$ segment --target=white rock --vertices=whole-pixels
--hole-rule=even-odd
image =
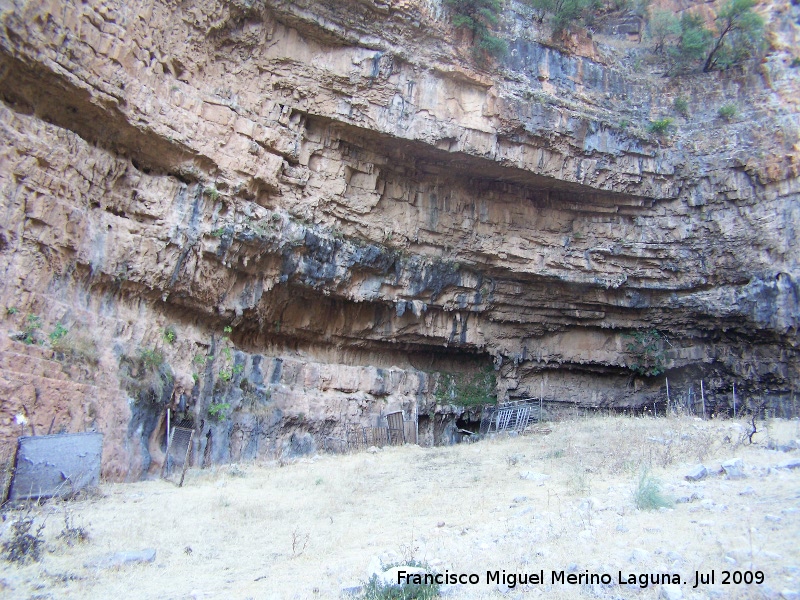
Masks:
[[[349,584],[345,585],[340,588],[340,594],[344,596],[356,596],[361,593],[363,588],[360,584],[354,583]]]
[[[376,556],[371,559],[369,563],[366,571],[367,575],[367,579],[371,579],[374,574],[380,577],[383,571],[382,567],[382,563],[379,557]]]
[[[545,474],[539,473],[532,471],[521,471],[519,474],[520,478],[526,480],[540,482],[544,481],[550,478],[550,476]]]
[[[741,458],[734,458],[722,463],[721,467],[728,479],[740,479],[745,477],[743,469],[743,462]]]
[[[676,584],[663,584],[661,587],[659,598],[663,600],[682,600],[683,596],[680,586]]]
[[[691,481],[698,481],[704,478],[708,475],[708,470],[703,464],[699,464],[694,467],[684,476],[686,480]]]
[[[385,585],[398,585],[398,575],[400,572],[404,572],[409,575],[416,574],[424,575],[426,572],[425,568],[410,566],[398,566],[387,570],[380,575],[380,578]],[[402,583],[405,583],[405,578]]]
[[[629,560],[631,562],[645,562],[649,561],[650,557],[650,553],[642,548],[634,548],[631,553]]]

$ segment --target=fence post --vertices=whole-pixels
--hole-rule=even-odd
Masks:
[[[670,397],[669,386],[668,377],[665,377],[666,386],[667,404],[665,414],[665,416],[669,416]]]
[[[540,403],[539,422],[543,421],[542,420],[542,407],[543,403],[544,387],[544,378],[543,378],[540,383],[541,384],[540,399]]]
[[[704,386],[702,378],[701,380],[701,396],[702,402],[703,418],[705,421],[706,415],[706,411],[704,393]]]

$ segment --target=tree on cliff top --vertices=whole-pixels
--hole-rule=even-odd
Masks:
[[[764,22],[763,18],[751,10],[755,5],[755,0],[729,0],[720,11],[716,18],[717,28],[715,41],[703,67],[703,72],[708,72],[716,68],[724,69],[748,59],[759,51],[762,47],[764,42],[763,38]]]
[[[686,70],[704,60],[703,72],[708,72],[715,69],[723,70],[740,63],[755,55],[763,45],[764,20],[752,10],[756,0],[730,0],[722,8],[715,19],[716,28],[712,31],[707,28],[704,19],[698,14],[686,11],[679,17],[671,11],[655,10],[651,12],[648,25],[648,37],[653,42],[652,51],[657,54],[666,54],[671,61],[670,72],[674,74]]]
[[[482,59],[489,57],[499,58],[505,54],[507,50],[506,42],[492,33],[491,29],[499,24],[499,17],[502,7],[502,0],[445,0],[445,4],[451,7],[455,13],[452,18],[452,22],[456,27],[468,29],[473,33],[476,57]]]
[[[674,69],[681,70],[700,61],[705,55],[711,41],[711,33],[705,26],[702,18],[696,14],[685,12],[681,17],[679,23],[680,32],[677,45],[669,54],[673,61]]]
[[[587,15],[590,8],[597,8],[598,4],[595,0],[528,0],[528,4],[540,14],[538,21],[542,22],[545,14],[551,14],[550,20],[553,30],[553,35],[558,34],[569,28],[569,25],[582,24],[584,19]]]

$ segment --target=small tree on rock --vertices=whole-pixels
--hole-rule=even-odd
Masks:
[[[705,26],[702,18],[695,14],[686,12],[680,17],[677,45],[669,49],[669,53],[673,61],[675,71],[683,70],[699,62],[705,56],[712,39],[712,34]]]
[[[674,44],[681,32],[681,26],[680,21],[673,11],[665,10],[654,10],[650,15],[648,26],[647,36],[652,42],[652,52],[656,54],[664,54],[669,46]]]
[[[465,28],[473,32],[476,57],[483,59],[489,56],[496,58],[503,56],[507,50],[506,42],[493,34],[491,30],[499,24],[499,17],[502,7],[502,0],[444,0],[445,4],[451,7],[455,13],[452,18],[453,25],[460,28]]]
[[[704,64],[703,71],[708,72],[714,69],[726,69],[749,58],[758,52],[763,45],[763,36],[764,22],[763,18],[752,10],[755,5],[755,0],[729,0],[720,11],[716,19],[717,26],[716,37],[714,44]]]
[[[650,377],[662,374],[665,370],[665,346],[666,338],[658,330],[652,329],[644,331],[636,331],[630,334],[626,334],[627,343],[626,348],[632,357],[630,369],[640,375]]]
[[[542,22],[544,18],[545,14],[549,14],[554,35],[561,33],[570,27],[570,25],[580,24],[587,15],[588,9],[595,6],[595,0],[528,0],[528,2],[539,15],[538,21]]]

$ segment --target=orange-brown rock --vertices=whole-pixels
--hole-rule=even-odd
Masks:
[[[631,332],[657,330],[674,401],[685,401],[703,378],[709,406],[724,411],[734,381],[743,398],[766,397],[778,407],[789,407],[800,374],[797,361],[798,291],[798,69],[788,66],[798,39],[797,6],[775,1],[766,12],[772,43],[763,63],[732,72],[663,78],[656,63],[637,73],[626,62],[625,47],[610,40],[573,35],[566,51],[546,42],[521,5],[510,2],[503,20],[510,53],[496,64],[480,66],[438,0],[289,2],[196,0],[181,5],[103,0],[78,2],[18,1],[4,4],[0,18],[0,251],[2,323],[8,334],[0,346],[0,437],[7,454],[20,430],[14,418],[21,413],[40,431],[97,429],[105,434],[104,474],[121,480],[159,469],[162,460],[166,413],[195,427],[195,460],[223,460],[309,451],[353,425],[374,425],[389,411],[420,416],[425,440],[438,439],[455,412],[434,402],[440,373],[471,372],[493,365],[501,400],[543,395],[547,401],[593,406],[664,406],[663,378],[637,376]],[[672,115],[678,126],[664,138],[647,133],[648,123]],[[732,122],[718,118],[718,107],[735,100],[740,110]],[[672,103],[686,97],[691,118],[675,117]],[[56,323],[75,336],[59,342]],[[42,322],[33,332],[29,314]]]

